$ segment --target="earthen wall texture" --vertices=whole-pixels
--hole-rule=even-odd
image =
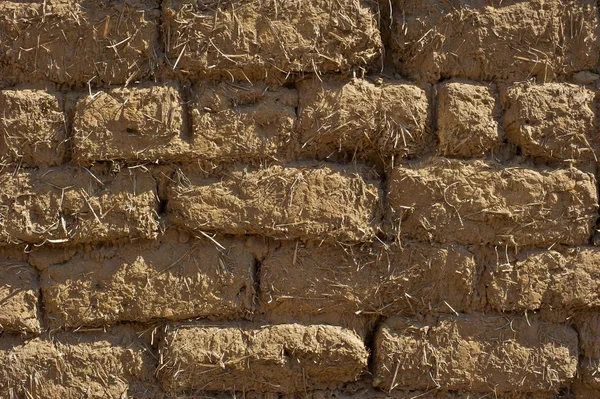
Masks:
[[[600,3],[592,0],[57,0],[0,1],[0,399],[192,399],[209,398],[328,399],[600,398],[600,253],[598,176],[600,171]]]

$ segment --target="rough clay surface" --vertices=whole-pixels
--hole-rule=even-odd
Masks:
[[[331,79],[327,80],[312,78],[299,82],[300,103],[298,128],[303,152],[307,158],[335,159],[338,152],[344,154],[349,158],[364,158],[413,157],[421,153],[432,140],[428,99],[428,87],[388,80],[375,84],[363,79]]]
[[[68,141],[62,94],[40,90],[24,89],[26,90],[0,90],[0,163],[16,163],[24,165],[33,165],[52,166],[62,164],[67,158]]]
[[[61,333],[42,336],[27,340],[17,336],[4,335],[0,337],[0,396],[4,398],[22,398],[75,399],[83,397],[92,399],[109,398],[135,397],[144,391],[145,385],[154,382],[151,355],[146,347],[136,336],[136,332],[120,326],[109,333],[88,333],[76,335]]]
[[[533,311],[543,309],[549,312],[566,311],[596,310],[600,308],[600,272],[597,266],[600,261],[600,251],[595,248],[578,248],[562,253],[551,250],[522,252],[507,259],[501,256],[501,262],[490,269],[490,279],[488,283],[487,296],[489,304],[497,310],[504,311],[522,312],[529,310]]]
[[[0,0],[0,399],[600,399],[600,235],[597,180],[600,175],[600,1],[589,0]]]
[[[218,239],[218,243],[205,239],[193,239],[188,234],[171,231],[158,242],[131,244],[120,247],[109,247],[73,256],[69,261],[51,266],[41,272],[41,285],[50,327],[77,328],[83,326],[99,326],[124,321],[150,321],[156,319],[174,320],[201,317],[215,320],[222,319],[245,318],[252,312],[254,259],[246,249],[244,240]]]
[[[146,77],[156,65],[155,53],[158,39],[159,0],[129,0],[125,2],[110,2],[91,0],[48,0],[43,2],[33,1],[2,1],[0,7],[0,84],[12,84],[16,82],[32,82],[48,80],[52,82],[83,85],[88,83],[123,84]]]
[[[377,185],[369,183],[358,172],[328,166],[316,167],[308,165],[295,167],[274,166],[254,171],[234,170],[219,181],[212,179],[201,179],[196,182],[182,181],[170,188],[168,207],[170,221],[178,226],[194,230],[213,230],[227,234],[261,234],[276,238],[317,238],[345,241],[367,241],[375,237],[377,220],[380,216],[379,207],[380,192]]]
[[[449,313],[457,311],[461,312],[469,309],[474,293],[476,265],[472,255],[465,248],[455,245],[443,246],[415,243],[404,243],[402,249],[388,250],[379,246],[360,248],[322,245],[313,249],[302,244],[291,242],[283,244],[268,255],[261,265],[261,302],[264,311],[285,315],[327,314],[402,315],[414,315],[423,311]]]
[[[189,146],[186,140],[186,128],[182,108],[182,101],[177,84],[167,84],[162,86],[146,85],[134,88],[119,88],[96,92],[93,96],[87,95],[78,101],[75,107],[73,125],[73,160],[86,166],[99,160],[156,161],[179,161],[189,157]]]
[[[229,391],[236,389],[242,391],[253,390],[286,393],[338,387],[343,383],[357,380],[367,363],[368,354],[362,340],[354,332],[339,327],[323,325],[312,325],[284,324],[262,327],[228,326],[183,326],[169,332],[165,338],[162,350],[161,381],[166,391],[178,391],[186,389]],[[180,365],[187,365],[183,370]]]
[[[465,162],[448,160],[436,160],[431,163],[411,168],[399,167],[392,172],[388,187],[393,229],[402,237],[466,244],[480,244],[548,247],[555,244],[576,245],[587,245],[597,216],[598,202],[595,180],[592,175],[573,168],[558,170],[538,170],[521,167],[503,167],[478,161]]]
[[[22,169],[0,175],[0,240],[5,243],[72,243],[106,241],[112,241],[124,238],[155,238],[158,226],[155,216],[155,184],[150,174],[139,169],[124,169],[115,175],[101,166],[90,169],[78,169],[70,167],[60,167],[48,169],[29,170]]]
[[[229,71],[235,74],[264,76],[266,72],[334,72],[348,69],[347,65],[366,66],[380,56],[382,45],[373,8],[377,7],[376,2],[347,0],[338,1],[318,0],[308,2],[269,0],[264,1],[248,0],[233,3],[212,1],[196,3],[182,0],[165,0],[163,5],[167,46],[166,50],[170,65],[175,69],[190,74]]]
[[[448,0],[393,0],[391,16],[391,57],[395,67],[399,72],[413,79],[434,82],[445,78],[456,77],[482,81],[495,80],[525,80],[533,77],[543,82],[565,74],[595,68],[598,61],[598,16],[594,0]]]
[[[560,388],[570,382],[578,367],[577,333],[570,327],[562,327],[521,317],[488,317],[475,314],[457,317],[453,316],[444,316],[432,323],[417,322],[406,319],[390,319],[380,330],[376,338],[374,386],[389,390],[396,388],[431,389],[438,386],[450,390],[469,390],[475,392],[504,392],[508,391],[533,392]],[[458,362],[462,365],[459,369],[452,366]]]
[[[233,160],[251,162],[262,159],[273,161],[289,159],[294,148],[295,135],[294,131],[298,101],[298,91],[286,88],[270,88],[268,85],[224,82],[216,86],[203,85],[196,88],[191,107],[193,131],[193,153],[205,159],[228,162]]]
[[[39,333],[41,329],[38,317],[39,285],[37,273],[27,262],[3,260],[0,264],[0,274],[2,278],[0,281],[0,334],[4,331],[22,333]]]
[[[502,144],[503,134],[499,121],[501,115],[497,92],[493,85],[480,84],[472,82],[467,83],[459,82],[449,82],[441,85],[438,89],[437,116],[437,133],[439,140],[440,153],[445,156],[471,158],[494,152]]]
[[[589,164],[597,161],[596,152],[598,148],[598,134],[595,125],[595,112],[597,105],[594,91],[578,85],[553,83],[538,85],[525,83],[512,85],[507,91],[505,100],[508,104],[504,122],[507,139],[519,147],[522,153],[528,156],[540,158],[545,161],[567,161],[577,164]]]

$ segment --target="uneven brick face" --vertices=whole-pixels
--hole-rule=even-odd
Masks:
[[[186,136],[182,101],[177,84],[153,85],[145,84],[134,88],[118,88],[98,92],[80,99],[75,106],[73,125],[73,159],[80,164],[87,165],[95,161],[110,160],[139,161],[180,161],[189,159],[190,151]]]
[[[28,333],[40,333],[40,321],[38,316],[39,285],[37,271],[25,262],[4,260],[0,264],[0,331]]]
[[[392,4],[391,55],[397,71],[414,79],[434,82],[444,78],[455,77],[477,80],[523,80],[533,77],[543,81],[577,71],[594,69],[598,60],[598,17],[593,0],[572,1],[550,0],[515,0],[503,1],[471,0],[467,1],[459,0],[442,1],[436,0],[394,0]]]
[[[210,85],[202,85],[196,88],[194,99],[191,104],[193,132],[193,151],[196,156],[216,161],[237,161],[256,162],[262,159],[272,161],[290,158],[294,150],[295,136],[293,132],[296,118],[296,108],[298,104],[298,94],[296,90],[280,87],[272,87],[262,84],[234,83],[225,82],[216,86]]]
[[[107,247],[89,252],[79,252],[69,260],[42,270],[41,285],[50,324],[53,328],[107,325],[122,321],[136,321],[145,322],[155,319],[177,320],[200,317],[217,320],[247,317],[252,310],[253,290],[253,278],[252,274],[254,259],[244,247],[244,241],[218,238],[219,247],[207,239],[191,239],[187,234],[171,231],[158,242],[130,244],[118,247]]]
[[[503,137],[502,130],[499,125],[500,113],[500,105],[497,92],[494,85],[490,85],[474,83],[450,82],[441,85],[438,89],[437,114],[437,133],[439,140],[440,153],[445,156],[458,157],[476,157],[491,153],[501,145]]]
[[[101,166],[90,169],[77,169],[70,167],[59,167],[50,169],[7,171],[0,175],[0,237],[3,242],[15,243],[22,242],[39,244],[44,243],[78,243],[115,240],[125,238],[154,238],[159,224],[155,218],[155,183],[148,172],[143,172],[140,168],[123,170],[115,175]]]
[[[323,79],[312,78],[299,82],[300,103],[298,128],[303,155],[308,158],[334,158],[337,153],[352,158],[369,158],[412,157],[424,151],[426,145],[431,144],[432,136],[429,127],[429,118],[428,93],[424,88],[410,84],[388,80],[378,86],[363,79],[353,79],[349,81],[335,78]]]
[[[276,238],[309,238],[348,241],[366,241],[374,238],[379,217],[379,190],[377,186],[368,182],[358,173],[331,166],[314,167],[308,166],[273,166],[251,171],[237,169],[227,173],[222,180],[206,179],[193,179],[181,180],[169,188],[168,199],[169,220],[177,226],[193,230],[213,230],[227,234],[259,234]]]
[[[457,246],[433,246],[429,244],[403,242],[403,248],[387,250],[383,247],[347,248],[324,245],[315,247],[286,243],[271,252],[261,264],[261,305],[263,311],[286,315],[313,315],[330,313],[351,315],[355,314],[370,315],[412,315],[422,312],[438,312],[447,313],[469,310],[473,296],[477,270],[473,257],[465,248]]]
[[[436,323],[425,323],[404,319],[390,319],[382,327],[376,336],[374,386],[383,389],[406,388],[427,390],[438,387],[445,390],[467,390],[475,392],[525,392],[553,391],[567,385],[575,375],[578,361],[577,334],[571,327],[540,322],[531,318],[490,316],[475,314],[469,315],[440,317]]]
[[[595,93],[581,86],[563,83],[551,83],[540,85],[521,83],[508,88],[506,96],[507,108],[504,120],[505,129],[508,140],[520,148],[523,155],[539,158],[544,161],[566,161],[587,165],[594,165],[597,159],[595,153],[598,147],[598,136],[594,126],[595,114]]]
[[[48,81],[78,85],[95,84],[122,84],[146,77],[154,67],[158,34],[159,0],[118,2],[100,2],[92,0],[51,0],[46,2],[4,2],[0,6],[0,82],[8,83]]]
[[[436,160],[413,169],[399,168],[392,171],[389,181],[389,207],[391,223],[398,234],[405,237],[428,241],[453,242],[464,244],[505,244],[521,246],[548,247],[555,244],[584,245],[588,243],[597,217],[597,197],[595,180],[593,176],[573,168],[560,170],[537,170],[520,167],[504,167],[478,161],[466,162],[443,160]]]
[[[0,396],[8,398],[13,397],[27,397],[52,399],[99,398],[118,398],[141,393],[153,380],[153,357],[137,338],[134,331],[124,328],[119,328],[107,333],[76,334],[60,333],[25,340],[20,337],[4,334],[0,339]]]
[[[337,387],[344,383],[356,380],[367,366],[368,354],[361,339],[354,332],[339,327],[323,325],[310,325],[285,324],[261,327],[231,326],[201,326],[176,328],[167,333],[161,346],[160,379],[164,389],[170,392],[197,389],[232,392],[232,390],[292,393],[322,388]]]
[[[375,16],[371,7],[376,7],[375,3],[345,0],[338,2],[319,0],[308,2],[284,2],[270,0],[258,3],[250,1],[238,2],[234,5],[229,3],[207,2],[196,4],[181,0],[165,0],[163,4],[168,59],[173,68],[188,73],[221,73],[227,70],[265,76],[265,72],[333,72],[367,65],[379,56],[382,46]],[[310,27],[302,22],[311,21]]]
[[[16,163],[35,166],[40,165],[58,165],[65,161],[67,157],[68,140],[64,115],[62,94],[41,90],[24,89],[20,90],[0,90],[0,159],[5,163]]]
[[[487,291],[488,302],[496,310],[518,312],[543,309],[555,312],[559,310],[595,310],[600,308],[600,273],[597,266],[600,261],[600,250],[593,248],[582,248],[568,251],[563,254],[553,251],[546,251],[524,252],[514,256],[514,260],[510,259],[490,269],[489,285]]]

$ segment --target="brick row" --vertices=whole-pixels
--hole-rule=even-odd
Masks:
[[[108,89],[77,97],[44,90],[0,90],[0,105],[4,109],[0,124],[0,158],[6,162],[30,165],[57,165],[71,158],[78,164],[89,165],[96,161],[113,160],[129,162],[150,161],[188,163],[198,160],[229,163],[238,162],[291,161],[301,159],[325,159],[333,161],[367,160],[376,164],[394,164],[396,159],[412,159],[436,150],[435,136],[439,139],[438,154],[454,158],[479,158],[507,151],[519,152],[537,162],[576,166],[588,170],[594,170],[600,144],[595,125],[596,113],[595,92],[583,86],[565,83],[530,84],[520,83],[498,89],[495,85],[463,81],[451,81],[435,86],[437,97],[435,114],[430,105],[431,85],[422,86],[388,79],[373,83],[368,80],[324,77],[300,80],[295,89],[262,83],[200,83],[191,88],[188,100],[177,83],[152,84],[146,83],[133,87]],[[72,115],[72,131],[66,132],[66,114]]]
[[[157,241],[145,241],[79,251],[40,248],[30,254],[29,261],[41,270],[40,275],[24,261],[6,260],[2,264],[0,327],[7,332],[40,333],[41,317],[38,308],[40,289],[43,296],[44,317],[51,329],[74,329],[107,325],[130,321],[144,322],[198,318],[218,321],[251,318],[258,313],[273,321],[291,319],[300,321],[323,320],[334,315],[341,324],[363,329],[365,320],[372,316],[391,317],[464,313],[484,309],[506,313],[539,312],[548,321],[564,322],[574,318],[581,338],[582,353],[591,358],[600,358],[600,345],[595,338],[599,327],[597,313],[600,307],[596,266],[600,251],[592,246],[560,252],[552,250],[529,250],[516,253],[499,253],[490,248],[464,247],[456,245],[436,245],[405,241],[401,248],[386,248],[380,244],[354,247],[293,242],[272,245],[268,252],[261,255],[252,242],[239,238],[218,237],[198,239],[183,231],[170,230]],[[254,255],[262,258],[257,282]],[[259,306],[255,307],[255,287],[258,283]]]
[[[159,385],[165,393],[174,394],[193,391],[277,393],[317,393],[321,390],[334,390],[363,377],[367,370],[368,352],[362,339],[351,330],[329,325],[297,324],[261,325],[239,322],[234,324],[204,323],[170,324],[163,333],[145,336],[143,332],[127,326],[114,327],[107,331],[45,334],[30,339],[8,334],[0,336],[0,390],[2,396],[59,398],[85,395],[89,397],[160,397]],[[534,317],[524,317],[472,314],[421,320],[398,318],[388,319],[377,331],[374,342],[373,375],[372,385],[387,392],[407,390],[438,390],[441,398],[448,391],[466,391],[474,394],[497,393],[500,398],[515,392],[536,394],[541,398],[573,383],[578,369],[582,376],[581,389],[594,390],[596,361],[587,358],[578,363],[578,336],[571,327],[543,322]],[[148,344],[158,339],[158,365]],[[376,397],[383,397],[380,392],[366,390]]]
[[[389,54],[397,71],[412,79],[433,82],[453,77],[487,81],[492,80],[510,81],[534,78],[545,81],[575,72],[595,69],[598,59],[599,23],[595,0],[569,0],[483,1],[395,0],[388,3],[392,6],[384,20],[391,20],[389,46]],[[382,2],[383,7],[387,7],[387,2]]]

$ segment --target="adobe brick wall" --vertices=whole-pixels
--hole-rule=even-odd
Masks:
[[[169,399],[217,398],[322,399],[428,398],[433,399],[497,398],[510,399],[600,398],[600,236],[598,232],[600,124],[600,5],[595,0],[292,0],[195,1],[191,0],[17,0],[0,2],[0,399],[102,398]]]

